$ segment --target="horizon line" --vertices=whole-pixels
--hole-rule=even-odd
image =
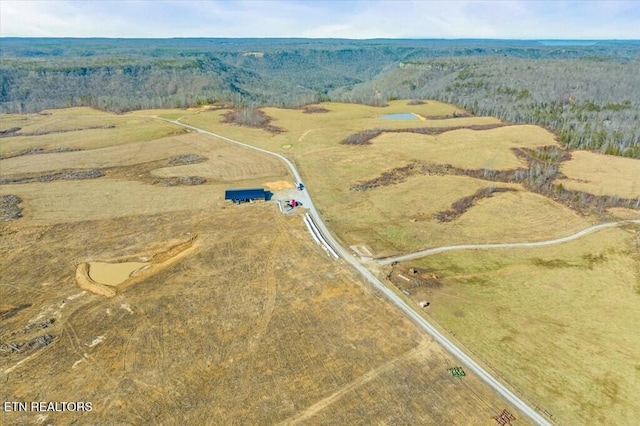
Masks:
[[[321,37],[231,37],[206,36],[184,37],[125,37],[91,36],[82,37],[72,36],[24,36],[0,35],[0,39],[63,39],[86,40],[92,39],[113,40],[222,40],[336,40],[359,41],[378,41],[382,40],[387,41],[575,41],[588,42],[611,41],[636,41],[640,42],[640,38],[599,38],[595,39],[579,38],[488,38],[482,37],[478,38],[470,37],[454,38],[432,37],[406,37],[392,38],[388,37],[366,38]]]

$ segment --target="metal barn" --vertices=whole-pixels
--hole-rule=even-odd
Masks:
[[[262,188],[250,188],[248,189],[229,189],[225,191],[225,200],[229,200],[236,203],[245,202],[249,202],[255,200],[266,200],[266,191]]]

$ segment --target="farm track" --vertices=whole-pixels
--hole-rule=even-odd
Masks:
[[[536,423],[540,425],[550,425],[551,423],[490,374],[417,312],[411,306],[379,280],[373,273],[357,260],[350,252],[337,242],[324,223],[314,205],[308,192],[308,209],[320,231],[329,243],[341,257],[357,270],[373,287],[377,289],[449,352],[460,361],[471,371],[478,375],[480,379],[490,386],[499,394],[516,407],[522,414],[527,416]],[[160,120],[190,129],[198,133],[207,135],[253,150],[277,157],[287,165],[298,183],[302,181],[300,174],[294,164],[287,158],[280,154],[276,153],[225,137],[219,134],[173,120],[161,119]]]
[[[291,425],[303,422],[311,418],[331,405],[348,393],[368,383],[394,368],[405,361],[424,356],[424,352],[428,349],[431,342],[424,342],[416,347],[376,368],[369,371],[350,383],[337,390],[337,391],[300,412],[294,416],[280,423],[282,425]]]
[[[640,220],[626,220],[624,221],[613,222],[592,226],[590,227],[571,235],[551,240],[547,240],[534,242],[508,243],[480,244],[444,246],[428,249],[408,254],[384,258],[375,260],[379,265],[387,265],[396,262],[401,262],[449,251],[510,248],[524,248],[545,246],[559,244],[574,240],[596,231],[607,228],[621,226],[635,223],[640,225]]]

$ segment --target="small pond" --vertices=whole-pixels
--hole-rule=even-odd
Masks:
[[[414,114],[410,113],[398,113],[394,114],[390,114],[382,115],[381,117],[382,119],[393,120],[416,120],[417,118]]]

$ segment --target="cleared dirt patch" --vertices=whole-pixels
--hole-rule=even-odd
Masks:
[[[277,191],[286,189],[290,189],[295,187],[291,182],[287,181],[275,181],[271,182],[267,182],[262,184],[262,186],[268,190],[273,191]]]
[[[152,254],[136,255],[126,259],[115,259],[111,261],[91,261],[82,263],[77,266],[75,276],[77,284],[83,289],[102,296],[112,297],[134,284],[138,283],[174,264],[195,250],[196,236],[188,241],[171,245],[163,251]]]
[[[100,284],[115,286],[123,282],[132,276],[132,274],[149,264],[142,262],[123,262],[119,263],[99,262],[89,262],[88,276],[94,281]]]

